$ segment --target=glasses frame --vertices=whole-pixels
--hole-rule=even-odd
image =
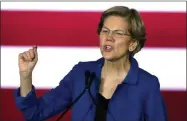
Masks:
[[[115,38],[123,38],[124,36],[132,36],[129,34],[126,33],[124,30],[111,30],[108,28],[107,27],[103,27],[100,32],[101,35],[103,35],[103,36],[109,36],[109,35],[112,35],[113,37],[115,37]],[[120,34],[117,34],[117,33],[120,33]],[[106,31],[106,33],[104,31]],[[121,35],[120,34],[121,34]]]

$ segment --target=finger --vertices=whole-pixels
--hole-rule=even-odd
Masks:
[[[30,55],[29,51],[27,51],[23,53],[25,54],[23,55],[26,55],[28,61],[31,61],[32,60]]]
[[[33,46],[33,49],[36,54],[37,52],[37,46]]]
[[[19,56],[19,61],[23,62],[21,61],[25,60],[25,56],[24,58],[23,53],[20,53]]]
[[[33,48],[37,48],[36,44],[35,46],[34,44]]]
[[[35,57],[34,58],[36,61],[38,58],[37,46],[33,46],[34,54]]]
[[[19,60],[23,61],[27,60],[26,61],[28,60],[26,53],[20,53],[19,56]]]
[[[34,56],[34,50],[33,49],[29,49],[29,52],[31,59],[34,59],[35,54]]]

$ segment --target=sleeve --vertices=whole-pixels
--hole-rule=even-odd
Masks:
[[[52,89],[39,98],[36,97],[35,89],[34,85],[32,89],[29,93],[28,93],[26,97],[21,97],[20,94],[20,88],[16,89],[14,92],[14,96],[16,105],[18,109],[22,111],[24,116],[25,120],[30,121],[38,121],[45,120],[57,114],[66,109],[71,102],[72,100],[72,77],[74,73],[73,71],[75,70],[75,65],[72,70],[62,79],[57,87]]]
[[[155,75],[153,81],[154,82],[150,85],[149,90],[150,88],[149,92],[148,97],[146,101],[145,116],[146,114],[146,121],[168,121],[166,107],[160,90],[160,84],[158,79]]]

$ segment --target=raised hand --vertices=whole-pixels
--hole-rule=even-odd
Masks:
[[[33,70],[38,60],[38,58],[37,47],[35,46],[33,46],[31,50],[30,48],[29,50],[19,54],[19,59],[18,57],[19,61],[18,59],[19,65],[19,69],[20,73],[25,72],[23,73],[28,73],[28,74],[32,73]]]

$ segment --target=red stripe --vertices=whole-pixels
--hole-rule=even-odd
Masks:
[[[54,12],[34,11],[1,11],[2,23],[2,31],[1,35],[2,45],[33,45],[58,46],[98,46],[99,42],[98,43],[98,38],[96,32],[97,26],[101,12],[62,12],[58,11]],[[141,14],[143,18],[147,31],[147,39],[146,47],[186,47],[186,12],[181,13],[177,13],[173,12],[174,13],[148,12],[142,12]]]
[[[184,91],[163,91],[162,93],[164,97],[165,102],[167,107],[169,121],[185,121],[187,120],[186,115],[186,109],[185,104],[186,106],[186,92]],[[1,89],[1,98],[2,96],[0,103],[1,107],[0,120],[3,121],[23,121],[23,116],[20,111],[16,108],[13,96],[13,91],[15,90],[9,89]],[[36,90],[38,97],[45,93],[48,90]],[[70,121],[70,112],[61,120],[64,121]],[[49,121],[53,121],[58,117],[51,117]]]

